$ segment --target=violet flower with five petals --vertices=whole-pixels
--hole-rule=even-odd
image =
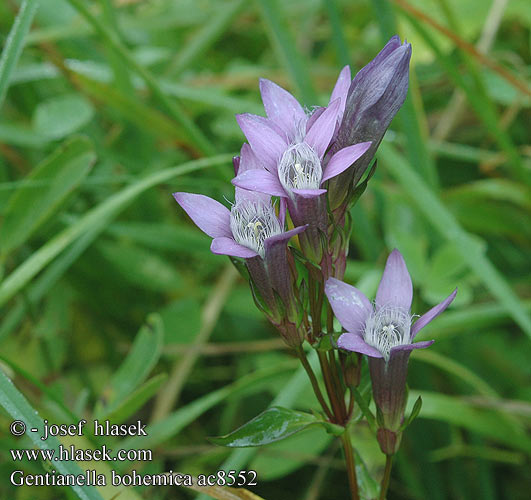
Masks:
[[[389,256],[378,289],[374,306],[362,292],[352,286],[333,278],[328,279],[325,286],[325,292],[336,316],[346,331],[337,339],[339,348],[368,355],[374,400],[383,417],[384,426],[379,432],[379,440],[383,453],[390,454],[395,452],[400,440],[399,430],[403,420],[406,398],[406,383],[408,359],[412,350],[429,347],[435,341],[412,342],[418,332],[447,308],[456,296],[457,288],[445,300],[431,309],[412,324],[412,316],[410,310],[412,299],[412,282],[403,257],[398,250],[394,249]]]
[[[212,238],[211,252],[245,259],[254,288],[267,307],[268,318],[278,327],[285,322],[295,322],[298,316],[297,307],[292,287],[293,283],[288,260],[287,244],[289,239],[305,230],[305,225],[284,232],[284,215],[277,216],[270,196],[237,188],[235,195],[235,202],[230,210],[217,201],[206,196],[198,194],[179,192],[173,194],[174,198],[200,229]],[[243,172],[257,168],[258,162],[248,144],[243,145],[239,159],[234,161],[239,171]],[[293,337],[291,329],[288,336]]]
[[[322,163],[325,154],[337,130],[345,108],[350,72],[347,67],[343,69],[333,92],[330,104],[325,108],[317,108],[312,115],[307,115],[302,107],[290,93],[272,82],[262,79],[260,83],[261,93],[267,117],[248,114],[237,115],[237,120],[251,147],[264,168],[240,172],[232,182],[236,186],[245,189],[269,194],[286,200],[294,225],[309,224],[309,229],[306,233],[306,238],[312,238],[313,257],[320,261],[320,242],[319,231],[325,233],[327,223],[326,204],[322,196],[327,190],[322,188],[323,183],[344,171],[369,149],[370,142],[353,145],[341,149],[332,156],[324,169]]]

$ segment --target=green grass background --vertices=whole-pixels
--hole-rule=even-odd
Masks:
[[[371,0],[253,0],[95,0],[3,0],[0,4],[0,200],[0,366],[17,388],[0,379],[0,499],[114,498],[112,490],[11,487],[7,478],[16,467],[8,450],[40,445],[29,437],[15,438],[8,433],[9,423],[19,416],[36,419],[32,407],[51,422],[70,423],[82,418],[153,422],[148,438],[106,439],[86,435],[79,446],[151,448],[153,463],[117,463],[117,471],[209,473],[224,467],[257,470],[259,486],[252,490],[266,499],[331,500],[347,498],[347,480],[338,445],[319,428],[263,448],[232,451],[209,444],[206,438],[231,431],[274,403],[303,410],[318,409],[309,384],[255,307],[247,286],[225,258],[209,253],[210,240],[194,226],[170,196],[175,190],[197,192],[219,199],[233,199],[231,158],[244,141],[233,114],[244,112],[262,113],[257,79],[267,77],[288,89],[307,106],[325,104],[340,69],[348,63],[355,72],[371,60],[395,32],[413,43],[410,90],[378,153],[379,167],[360,203],[353,210],[354,227],[346,279],[373,297],[388,251],[397,246],[407,261],[415,286],[414,312],[422,313],[459,287],[456,303],[421,334],[423,339],[436,338],[433,348],[413,354],[410,364],[411,401],[420,393],[425,403],[420,416],[408,430],[392,476],[389,499],[525,499],[530,491],[531,418],[530,190],[529,84],[531,11],[525,0]],[[381,475],[383,459],[365,424],[355,425],[353,441],[371,475]],[[146,487],[122,491],[118,499],[187,499],[198,495],[181,489]],[[21,467],[30,474],[48,471],[47,463],[25,462]]]

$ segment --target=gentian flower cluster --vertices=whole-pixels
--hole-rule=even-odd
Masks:
[[[395,249],[389,256],[374,304],[357,289],[341,281],[345,272],[351,227],[350,209],[365,188],[375,166],[374,155],[391,121],[404,102],[407,92],[411,46],[394,36],[376,57],[352,79],[348,66],[341,71],[326,106],[304,107],[289,92],[269,80],[260,80],[260,89],[265,115],[241,114],[236,119],[247,141],[234,161],[234,201],[230,208],[204,195],[179,192],[174,194],[175,199],[200,229],[213,238],[211,252],[230,256],[248,278],[255,302],[298,356],[309,375],[315,393],[329,422],[347,427],[353,412],[354,395],[359,382],[363,355],[367,355],[372,384],[372,392],[378,415],[377,439],[383,452],[390,457],[398,450],[404,425],[407,365],[412,350],[429,346],[433,341],[413,342],[417,332],[447,308],[457,291],[416,321],[411,314],[412,282],[402,255]],[[305,339],[317,351],[328,398],[327,403],[302,348]],[[357,491],[352,453],[344,438],[344,446],[352,493]],[[339,336],[334,330],[334,314],[346,331]],[[350,403],[346,404],[346,390],[350,392]]]

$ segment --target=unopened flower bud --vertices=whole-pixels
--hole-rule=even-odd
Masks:
[[[358,72],[349,89],[343,117],[332,152],[359,142],[372,141],[371,148],[353,164],[354,165],[329,182],[329,195],[332,211],[345,202],[351,185],[356,186],[372,159],[390,123],[404,102],[408,90],[409,68],[411,53],[411,45],[406,42],[402,44],[398,36],[394,36],[371,62]]]

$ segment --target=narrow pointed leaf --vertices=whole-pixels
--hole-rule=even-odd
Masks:
[[[141,328],[129,353],[111,380],[102,397],[104,401],[103,406],[98,409],[97,413],[101,419],[103,415],[114,413],[147,377],[159,358],[162,350],[164,333],[162,319],[157,315],[153,315],[148,318],[147,323]]]

